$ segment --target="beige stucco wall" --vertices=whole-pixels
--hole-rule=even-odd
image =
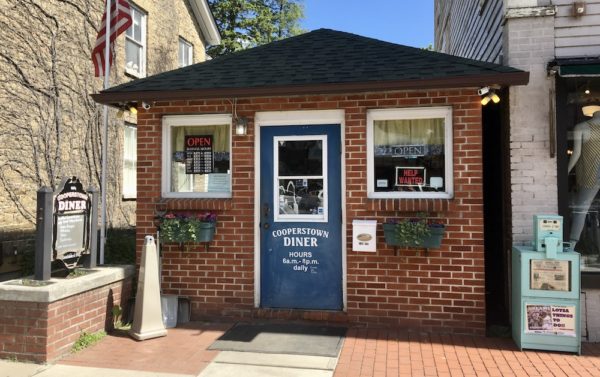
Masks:
[[[0,0],[0,82],[0,119],[2,130],[0,138],[0,171],[10,184],[8,188],[0,179],[0,245],[8,239],[24,238],[23,231],[34,229],[36,191],[41,186],[50,186],[66,176],[79,176],[85,186],[100,186],[100,158],[102,126],[102,107],[93,102],[89,95],[102,89],[102,79],[93,77],[93,67],[90,56],[104,8],[104,0],[73,0],[69,2],[54,0]],[[178,37],[182,37],[194,45],[194,62],[205,61],[205,48],[197,23],[187,0],[139,0],[132,3],[147,13],[147,76],[178,67]],[[109,109],[108,207],[108,225],[114,227],[134,227],[136,201],[123,201],[121,184],[123,151],[123,126],[125,121],[136,123],[135,117],[126,113],[124,118],[118,120],[115,109]],[[110,77],[110,86],[128,81],[134,78],[125,74],[125,34],[116,39],[115,58]],[[42,154],[47,147],[53,155],[55,150],[60,150],[55,169],[50,175]],[[12,262],[13,246],[8,254],[4,264]]]

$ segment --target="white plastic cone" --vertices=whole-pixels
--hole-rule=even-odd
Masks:
[[[157,250],[153,236],[146,236],[142,252],[142,256],[139,274],[133,324],[129,333],[130,336],[137,340],[143,340],[167,335],[167,331],[164,326],[162,316],[158,262]]]

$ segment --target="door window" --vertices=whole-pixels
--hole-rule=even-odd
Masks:
[[[327,171],[326,135],[320,136],[287,136],[274,138],[274,173],[275,177],[274,200],[278,208],[275,212],[275,221],[308,221],[323,222],[327,221]]]

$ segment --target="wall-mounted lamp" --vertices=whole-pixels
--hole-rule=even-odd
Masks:
[[[491,100],[494,103],[498,103],[500,102],[500,98],[493,88],[492,90],[490,87],[483,87],[478,90],[478,94],[481,96],[485,96],[481,99],[481,104],[484,106],[488,104]]]
[[[248,120],[244,117],[236,117],[235,120],[235,131],[236,135],[246,135],[247,133],[247,126]]]
[[[117,112],[117,118],[121,119],[124,117],[124,113],[125,111],[129,111],[132,115],[136,115],[138,111],[137,110],[136,106],[135,106],[131,104],[121,104]]]

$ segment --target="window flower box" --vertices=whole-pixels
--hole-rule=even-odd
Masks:
[[[413,218],[397,220],[393,220],[383,224],[385,241],[388,245],[393,246],[396,253],[398,247],[409,248],[422,248],[426,249],[433,248],[439,248],[445,232],[445,225],[434,222],[422,217],[417,218]]]
[[[181,245],[184,243],[192,243],[209,242],[213,240],[216,226],[216,216],[213,212],[201,213],[187,213],[189,212],[177,213],[169,212],[160,218],[160,237],[163,242],[168,243],[178,243]]]

